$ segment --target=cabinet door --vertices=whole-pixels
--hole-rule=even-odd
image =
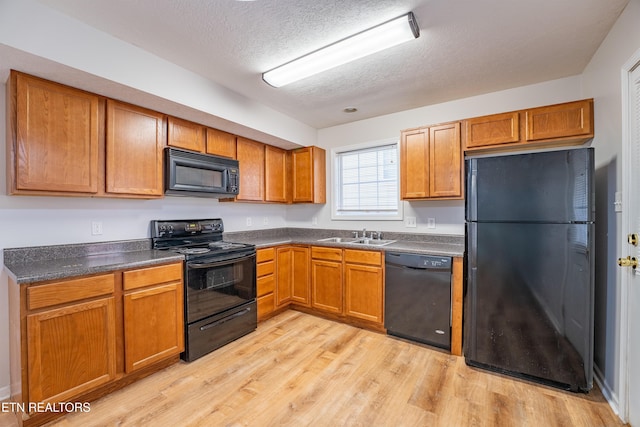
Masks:
[[[292,283],[293,275],[292,277],[293,261],[293,249],[290,247],[277,248],[277,254],[276,269],[277,273],[276,282],[276,306],[280,306],[290,303],[292,292]]]
[[[383,272],[382,267],[352,264],[345,264],[345,287],[346,305],[345,310],[347,315],[353,317],[370,321],[381,324],[383,320]]]
[[[198,152],[205,152],[205,130],[204,126],[191,122],[173,117],[168,117],[168,145],[175,147]]]
[[[215,129],[207,128],[206,133],[206,153],[216,155],[227,157],[235,159],[236,157],[236,136],[232,134]]]
[[[115,304],[113,296],[88,302],[83,302],[41,312],[27,316],[27,339],[29,398],[30,402],[49,402],[70,401],[73,397],[91,390],[114,379],[116,375],[116,335]]]
[[[124,295],[125,371],[129,373],[147,366],[173,355],[180,354],[184,349],[184,336],[183,295],[182,282],[178,281],[128,292]]]
[[[306,306],[310,306],[310,288],[309,257],[309,248],[305,247],[292,247],[292,285],[291,301],[298,304]]]
[[[319,260],[311,260],[312,290],[312,307],[322,310],[338,314],[343,314],[343,297],[342,274],[342,263],[338,262]]]
[[[7,141],[10,154],[13,158],[7,160],[15,162],[10,169],[12,175],[11,191],[18,193],[22,190],[56,192],[85,193],[94,193],[98,192],[99,160],[99,98],[95,95],[40,79],[13,72],[12,83],[15,87],[15,116],[16,124],[15,147],[11,141]]]
[[[401,134],[400,151],[401,199],[422,199],[428,197],[429,185],[429,134],[426,129],[415,129],[417,130],[406,131]]]
[[[293,203],[326,203],[326,151],[317,147],[307,147],[298,149],[292,151],[292,172],[293,176],[292,181],[293,186],[292,191],[292,199]]]
[[[465,120],[465,145],[466,149],[481,147],[498,145],[508,143],[516,143],[520,141],[519,122],[519,112],[509,112],[473,118]]]
[[[239,193],[236,198],[237,200],[254,201],[264,201],[264,184],[265,162],[265,153],[264,144],[244,138],[237,137],[237,160],[239,161],[240,175],[240,186]]]
[[[444,197],[450,198],[462,196],[462,155],[460,133],[460,123],[453,123],[444,125],[429,127],[429,198]]]
[[[593,135],[593,99],[584,100],[556,105],[531,109],[526,111],[526,125],[527,133],[526,137],[527,141],[532,141],[556,138],[567,138],[579,136]]]
[[[165,135],[163,129],[163,115],[153,111],[111,100],[107,100],[107,107],[106,172],[106,193],[128,196],[159,197],[163,196],[162,151],[165,144]]]
[[[287,203],[287,155],[286,151],[269,145],[265,145],[265,201]]]

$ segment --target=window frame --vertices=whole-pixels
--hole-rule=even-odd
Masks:
[[[331,208],[331,220],[357,221],[367,220],[374,221],[403,221],[403,202],[400,198],[400,142],[399,138],[389,138],[352,145],[339,147],[331,149],[331,179],[332,187]],[[345,215],[338,212],[339,198],[341,193],[339,188],[340,182],[339,178],[338,161],[340,154],[351,151],[365,150],[390,145],[395,145],[397,152],[397,182],[398,208],[395,213],[377,213],[365,214],[361,213]]]

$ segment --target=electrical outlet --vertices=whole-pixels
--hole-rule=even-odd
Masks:
[[[435,218],[427,218],[427,228],[430,229],[435,229],[436,227],[436,222]]]
[[[405,227],[414,228],[418,227],[417,226],[417,224],[416,217],[406,217],[405,220]]]
[[[92,231],[92,235],[102,235],[103,233],[103,226],[102,222],[95,221],[91,223]]]
[[[263,225],[268,225],[269,222],[268,217],[263,217]]]
[[[315,217],[312,217],[312,225],[318,225],[318,220],[317,216],[313,216]]]
[[[246,225],[247,227],[251,227],[252,225],[252,221],[251,217],[247,217],[246,220]]]

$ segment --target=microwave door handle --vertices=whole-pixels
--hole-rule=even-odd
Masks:
[[[237,258],[228,258],[223,260],[212,262],[205,263],[191,262],[187,263],[188,268],[199,269],[210,268],[219,266],[223,265],[227,265],[231,262],[235,262],[234,263],[243,261],[248,260],[255,257],[255,253],[250,255]]]

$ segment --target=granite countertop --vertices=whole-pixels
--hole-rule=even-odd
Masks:
[[[465,251],[464,236],[434,235],[384,232],[384,240],[394,240],[394,242],[386,245],[368,245],[348,243],[322,242],[321,239],[336,237],[346,238],[351,237],[350,231],[318,229],[291,229],[260,230],[252,232],[245,232],[225,233],[224,240],[255,244],[257,248],[288,244],[296,244],[338,247],[354,249],[412,253],[427,255],[462,257]]]
[[[176,253],[151,249],[151,238],[138,240],[17,248],[4,249],[4,264],[12,278],[19,284],[26,284],[120,270],[143,267],[175,261],[184,261],[184,256]],[[464,255],[464,236],[428,235],[384,232],[384,240],[395,240],[390,244],[381,246],[346,243],[323,242],[318,240],[333,237],[351,237],[351,232],[346,230],[309,229],[297,228],[281,228],[243,232],[224,233],[224,240],[254,244],[258,248],[287,244],[296,244],[339,247],[366,250],[404,252],[428,255],[460,257]]]
[[[4,250],[4,265],[16,283],[21,284],[27,284],[41,281],[54,280],[86,275],[155,265],[175,261],[181,261],[185,258],[179,254],[151,249],[151,243],[149,239],[132,241],[48,246],[21,248],[10,248]]]

